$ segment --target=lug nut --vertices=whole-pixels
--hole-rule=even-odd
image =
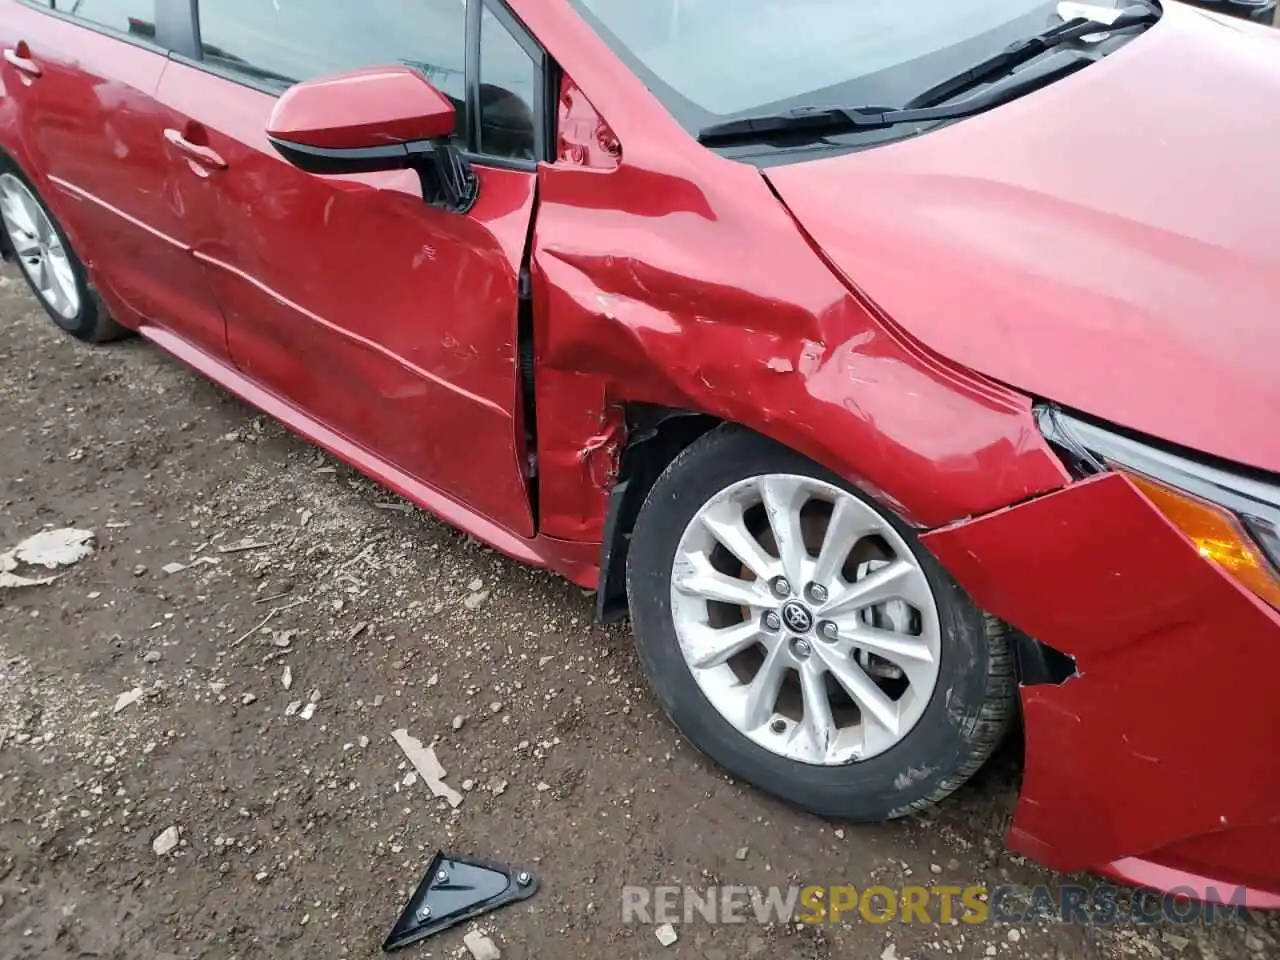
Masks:
[[[812,648],[809,642],[803,639],[798,638],[792,641],[792,652],[797,658],[804,659],[809,657],[812,653]]]
[[[770,611],[764,615],[764,624],[767,629],[771,631],[776,631],[781,629],[782,622],[778,612]]]
[[[813,602],[821,604],[826,602],[828,598],[828,592],[826,588],[820,584],[814,583],[809,585],[808,593],[810,598]]]
[[[431,914],[430,906],[424,905],[417,910],[417,916],[419,920],[425,920],[430,918]]]
[[[837,625],[833,622],[829,621],[824,621],[819,628],[821,635],[828,640],[834,640],[838,638],[839,633]]]
[[[435,878],[437,883],[442,884],[446,884],[449,880],[449,875],[447,871],[442,869],[438,871]]]
[[[781,597],[785,597],[789,595],[791,591],[791,587],[788,580],[784,577],[779,576],[772,582],[772,587],[776,595]]]
[[[521,886],[528,886],[532,879],[531,875],[527,872],[522,871],[516,876],[517,883]]]
[[[771,730],[776,734],[780,734],[785,732],[787,727],[785,720],[779,718],[772,721],[770,725]]]

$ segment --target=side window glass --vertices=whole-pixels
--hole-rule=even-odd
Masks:
[[[535,115],[534,107],[537,88],[537,70],[534,61],[520,44],[486,6],[482,16],[480,40],[479,90],[479,152],[490,156],[518,159],[536,160]]]
[[[57,0],[52,7],[76,18],[150,41],[154,41],[156,32],[155,0]]]
[[[217,0],[197,0],[203,60],[209,64],[242,75],[258,83],[282,89],[294,83],[355,68],[400,63],[415,68],[455,102],[459,131],[465,131],[466,0]]]

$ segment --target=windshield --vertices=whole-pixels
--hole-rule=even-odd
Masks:
[[[897,104],[1010,43],[1060,22],[1055,3],[1039,0],[667,0],[572,0],[577,9],[691,132],[718,119],[775,108],[817,104]],[[1114,7],[1112,0],[1100,0],[1099,6]]]

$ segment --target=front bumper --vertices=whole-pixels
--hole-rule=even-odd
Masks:
[[[1126,477],[1110,473],[991,515],[932,532],[924,540],[979,606],[1074,659],[1077,672],[1062,683],[1021,687],[1026,741],[1024,784],[1008,842],[1010,847],[1061,871],[1093,870],[1122,880],[1211,901],[1280,908],[1280,766],[1269,761],[1280,729],[1280,615],[1202,557]]]

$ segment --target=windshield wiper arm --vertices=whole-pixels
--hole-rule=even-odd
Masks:
[[[698,134],[698,141],[707,146],[724,146],[741,143],[783,140],[790,142],[821,139],[827,136],[879,129],[910,123],[922,124],[962,118],[982,112],[1031,92],[1095,62],[1093,57],[1082,52],[1061,52],[1042,62],[1030,66],[972,96],[953,103],[929,107],[897,108],[881,106],[816,106],[795,108],[782,113],[733,119],[705,127]]]
[[[1085,17],[1074,18],[1036,35],[1016,42],[1001,52],[935,85],[904,104],[904,108],[926,107],[945,102],[961,92],[990,79],[1008,73],[1017,67],[1061,45],[1074,42],[1088,36],[1111,33],[1155,23],[1162,16],[1160,11],[1144,4],[1127,7],[1110,23]]]
[[[1014,73],[1010,72],[1060,46],[1094,34],[1107,34],[1156,22],[1162,16],[1159,9],[1143,4],[1127,7],[1111,24],[1084,17],[1072,19],[1022,41],[917,95],[901,107],[867,106],[862,107],[808,106],[772,114],[742,117],[712,124],[699,131],[698,141],[709,146],[768,140],[775,137],[793,139],[809,134],[819,139],[825,136],[887,127],[905,123],[925,123],[969,116],[1023,95],[1095,61],[1093,57],[1082,53],[1062,54]],[[945,103],[967,89],[1003,76],[1009,77],[976,95],[955,103]]]

